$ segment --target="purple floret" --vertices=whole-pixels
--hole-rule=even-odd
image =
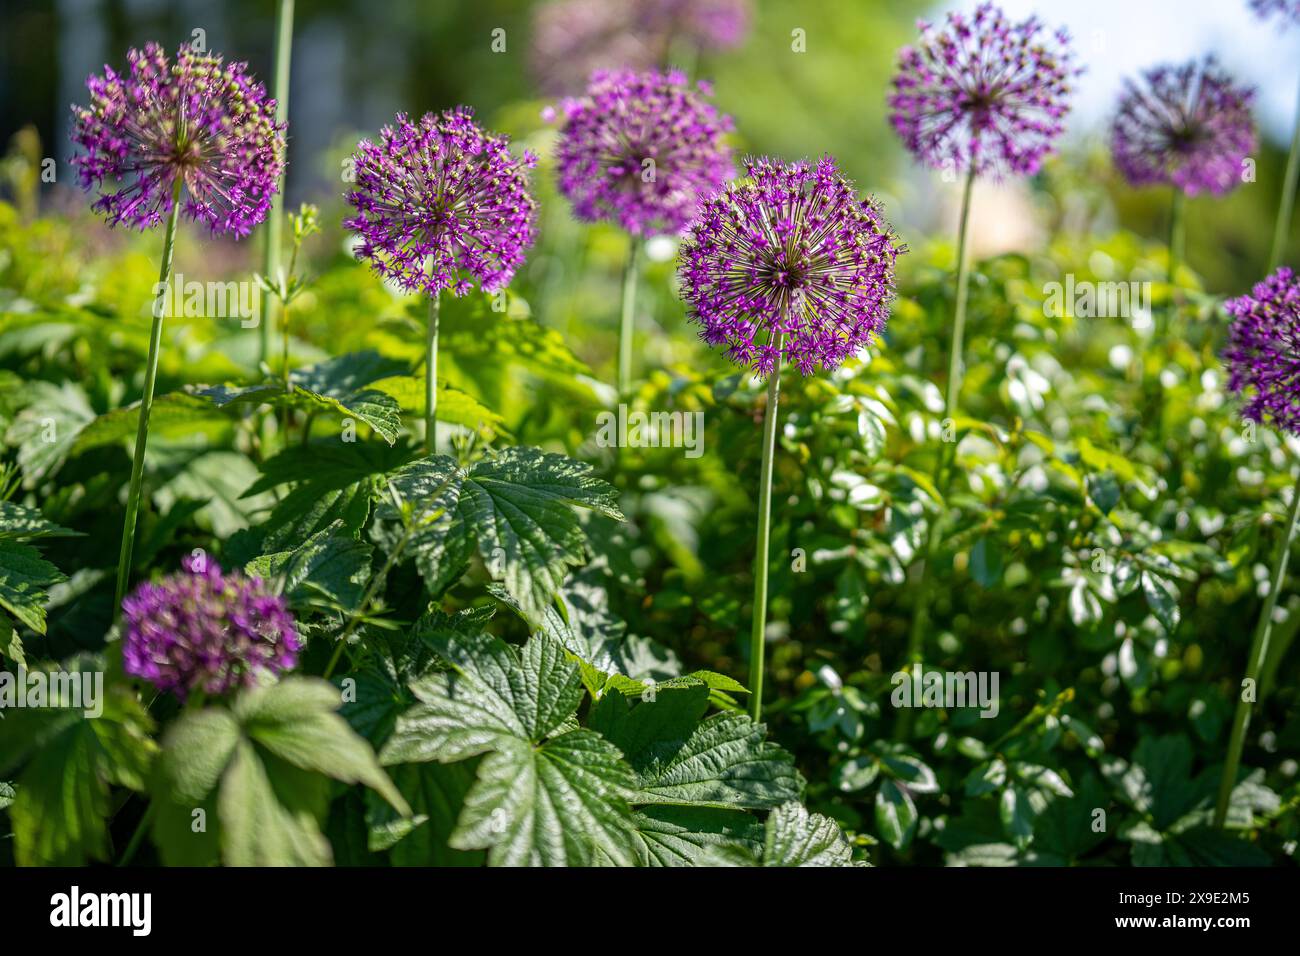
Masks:
[[[706,343],[726,347],[728,358],[763,375],[770,373],[779,359],[797,366],[805,376],[819,367],[832,370],[862,349],[884,327],[894,292],[894,263],[901,249],[874,202],[860,200],[852,183],[838,173],[834,161],[827,156],[813,166],[806,162],[783,164],[765,157],[745,161],[746,178],[734,181],[704,203],[690,227],[678,261],[681,291]],[[785,333],[779,356],[774,340],[776,331]]]
[[[379,144],[363,139],[355,155],[356,186],[346,197],[358,212],[343,223],[361,236],[356,256],[369,261],[373,270],[407,290],[435,294],[445,289],[457,297],[468,293],[476,280],[486,292],[504,289],[523,262],[534,237],[537,204],[529,192],[527,170],[536,165],[536,157],[526,150],[521,158],[511,153],[506,137],[486,133],[473,122],[471,109],[463,107],[437,114],[427,113],[415,124],[399,113],[393,126],[383,127]]]
[[[109,224],[145,229],[158,225],[172,210],[176,182],[183,184],[183,212],[209,227],[213,235],[247,236],[266,216],[284,166],[284,125],[274,122],[275,100],[269,99],[263,86],[247,75],[245,63],[224,64],[220,55],[200,53],[182,44],[173,65],[158,44],[150,43],[143,49],[128,52],[129,71],[124,76],[106,67],[104,76],[89,76],[90,107],[73,107],[72,141],[85,151],[71,159],[83,188],[100,192],[93,208],[105,215]]]
[[[1179,66],[1162,65],[1144,73],[1141,84],[1128,80],[1111,132],[1112,153],[1116,167],[1132,185],[1172,185],[1191,196],[1205,191],[1220,196],[1242,182],[1243,163],[1257,147],[1251,110],[1256,91],[1235,85],[1212,58]]]
[[[161,691],[174,693],[183,700],[194,691],[217,696],[294,668],[302,645],[294,621],[282,597],[270,592],[261,580],[236,572],[224,574],[218,564],[206,559],[185,558],[182,571],[156,583],[144,582],[122,601],[124,637],[123,650],[126,672],[150,681]]]
[[[1278,14],[1292,23],[1300,23],[1300,0],[1249,0],[1249,5],[1258,17],[1266,19]]]
[[[1243,418],[1279,428],[1294,435],[1300,435],[1300,282],[1289,268],[1283,267],[1253,287],[1252,293],[1225,302],[1225,308],[1232,321],[1224,359],[1229,371],[1229,389],[1245,398]]]
[[[636,236],[677,233],[692,219],[702,198],[715,191],[734,174],[731,151],[723,139],[732,122],[704,100],[708,86],[690,87],[682,73],[596,72],[584,96],[563,102],[564,124],[555,153],[560,191],[571,201],[575,216],[585,221],[609,220]]]
[[[992,175],[1036,173],[1063,131],[1074,77],[1081,71],[1073,66],[1066,33],[1049,31],[1036,17],[1014,24],[992,3],[982,3],[971,17],[951,12],[943,29],[922,22],[920,42],[901,51],[889,103],[893,128],[917,159],[932,168]]]

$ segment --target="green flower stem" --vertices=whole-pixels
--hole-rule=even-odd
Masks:
[[[1178,273],[1184,261],[1186,196],[1179,187],[1173,186],[1170,208],[1167,281],[1170,288],[1170,299],[1167,307],[1160,312],[1154,332],[1153,351],[1158,357],[1162,368],[1169,349],[1169,333],[1178,313],[1181,299],[1178,283]],[[1164,395],[1159,370],[1155,375],[1145,378],[1144,391],[1147,398],[1148,415],[1154,418],[1157,440],[1163,447],[1164,433]]]
[[[143,394],[140,405],[139,416],[117,574],[114,615],[119,614],[121,602],[126,593],[129,581],[141,491],[150,415],[153,401],[166,307],[166,299],[155,300]],[[158,284],[162,297],[167,295],[166,289],[170,278],[183,181],[179,177],[173,190],[171,213],[166,226]]]
[[[955,418],[959,408],[960,393],[964,371],[963,352],[969,281],[969,229],[971,204],[976,175],[973,167],[968,173],[964,187],[958,231],[956,294],[954,319],[951,334],[947,388],[945,400],[945,423]],[[942,487],[946,487],[945,475],[950,467],[956,446],[955,442],[945,442],[936,476],[940,481]]]
[[[436,412],[437,408],[437,370],[440,293],[435,293],[430,299],[427,323],[425,392],[426,407],[425,412],[426,433],[425,438],[426,453],[431,455],[436,453],[437,430]]]
[[[156,804],[150,800],[121,857],[116,865],[120,867],[127,867],[134,857],[146,833],[155,813]]]
[[[940,429],[946,429],[958,413],[963,373],[963,353],[969,282],[969,232],[971,204],[976,176],[974,168],[968,171],[964,187],[958,230],[956,287],[954,320],[950,332],[949,363],[944,415]],[[940,537],[937,528],[944,516],[938,515],[928,523],[922,554],[918,597],[909,634],[907,659],[909,663],[921,660],[932,586],[931,569],[937,554]],[[956,443],[942,441],[934,472],[934,484],[942,496],[946,494]],[[898,733],[905,733],[910,727],[909,712],[905,711],[897,726]]]
[[[294,0],[278,0],[275,34],[274,98],[276,102],[275,119],[277,123],[286,123],[289,103],[290,67],[294,12]],[[270,283],[278,283],[281,260],[284,214],[284,174],[282,170],[266,222],[263,274]],[[262,320],[260,326],[259,353],[262,363],[269,360],[274,322],[273,308],[275,299],[271,292],[264,290],[262,296]]]
[[[1297,180],[1300,176],[1300,95],[1298,95],[1292,140],[1286,169],[1267,273],[1271,275],[1281,263],[1290,230],[1297,188]]]
[[[618,375],[617,384],[620,398],[627,395],[631,388],[635,317],[635,303],[638,275],[639,240],[634,237],[630,240],[629,252],[622,279],[622,299],[618,359]]]
[[[1173,186],[1170,210],[1170,225],[1168,251],[1169,256],[1167,281],[1170,287],[1170,303],[1164,313],[1165,323],[1159,331],[1157,345],[1163,345],[1170,325],[1177,313],[1180,298],[1177,274],[1183,264],[1185,241],[1185,215],[1186,197],[1182,190]]]
[[[755,562],[755,583],[752,618],[749,688],[751,692],[750,711],[755,722],[761,719],[764,666],[770,532],[772,476],[775,439],[779,417],[779,393],[783,332],[777,332],[775,338],[777,354],[776,365],[768,376],[759,490],[759,507]]]
[[[1273,561],[1273,568],[1269,591],[1254,634],[1243,682],[1249,680],[1257,695],[1259,672],[1267,654],[1273,623],[1273,616],[1280,590],[1284,581],[1300,512],[1300,477],[1295,486],[1287,527],[1280,536]],[[1215,827],[1223,827],[1227,815],[1231,794],[1234,787],[1251,714],[1252,702],[1241,697],[1237,704],[1217,800],[1214,821]]]

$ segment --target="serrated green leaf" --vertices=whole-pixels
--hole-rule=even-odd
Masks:
[[[226,426],[229,420],[202,396],[183,392],[173,392],[155,398],[150,410],[149,421],[150,436],[177,434],[188,436],[194,433],[197,426],[206,425]],[[139,402],[129,406],[115,409],[97,417],[80,430],[71,446],[70,454],[79,454],[87,450],[127,441],[134,442],[138,432],[140,412]]]
[[[399,765],[392,770],[394,783],[412,808],[414,816],[404,817],[396,814],[391,806],[368,791],[366,798],[366,817],[370,832],[369,843],[370,850],[387,850],[394,866],[481,866],[487,857],[483,852],[458,850],[451,847],[450,840],[467,794],[475,779],[472,761],[451,764],[429,763]]]
[[[537,633],[520,652],[495,637],[434,631],[425,638],[456,671],[417,682],[412,688],[420,702],[399,720],[381,755],[386,764],[434,760],[450,762],[484,754],[450,845],[462,850],[488,849],[491,865],[590,865],[596,857],[593,842],[615,863],[633,863],[632,821],[627,799],[636,784],[634,775],[615,746],[591,730],[576,730],[549,737],[576,711],[583,694],[578,667],[554,638]]]
[[[707,807],[651,806],[634,814],[636,855],[638,864],[645,866],[694,866],[707,864],[710,852],[734,850],[751,857],[761,852],[764,836],[763,825],[750,814]]]
[[[20,865],[80,866],[92,859],[107,860],[110,855],[107,821],[111,815],[110,784],[141,791],[157,748],[150,737],[152,722],[127,685],[104,685],[99,716],[87,716],[86,681],[93,687],[96,672],[102,681],[103,664],[95,659],[71,662],[66,670],[82,674],[82,700],[74,700],[67,684],[47,679],[51,696],[46,706],[0,710],[0,775],[21,767],[9,812],[13,825],[15,861]]]
[[[95,419],[95,413],[83,389],[71,383],[57,385],[47,382],[35,381],[25,383],[27,404],[15,417],[4,435],[6,443],[17,448],[17,460],[29,482],[53,475],[70,455],[81,430]]]
[[[69,530],[47,520],[39,510],[8,501],[0,501],[0,540],[14,540],[25,541],[35,538],[83,536],[80,532]]]
[[[701,721],[708,704],[709,688],[704,682],[684,681],[676,686],[657,686],[653,699],[630,704],[620,692],[611,689],[594,707],[588,723],[621,749],[637,776],[637,791],[631,800],[638,804],[668,804],[760,809],[778,806],[801,795],[804,783],[794,767],[793,758],[781,748],[764,740],[764,727],[737,713],[719,713]]]
[[[311,412],[323,412],[359,419],[392,446],[400,432],[400,408],[391,395],[366,387],[369,383],[403,370],[403,365],[372,352],[361,352],[337,357],[291,373],[289,389],[280,382],[268,382],[246,387],[215,386],[199,390],[197,394],[219,407],[235,404],[267,404],[277,408],[288,406]]]
[[[351,612],[359,608],[370,572],[372,547],[345,534],[343,523],[340,519],[311,537],[295,549],[262,556],[249,563],[245,569],[247,573],[269,580],[279,580],[291,605],[296,608],[310,607],[324,602],[329,607]]]
[[[68,579],[54,565],[44,559],[33,546],[9,540],[0,540],[0,607],[12,614],[19,622],[42,635],[46,631],[45,606],[49,598],[48,589]]]
[[[811,814],[797,802],[789,802],[773,810],[765,821],[763,846],[758,859],[738,848],[710,848],[704,859],[706,865],[784,867],[833,867],[853,865],[851,848],[837,824],[829,818],[818,814]]]
[[[463,426],[477,432],[489,440],[505,430],[503,418],[465,392],[444,382],[440,382],[436,402],[437,419],[442,422]],[[424,418],[425,385],[423,376],[401,375],[383,378],[370,384],[372,388],[392,397],[402,409],[414,417]]]
[[[485,564],[531,620],[540,620],[563,583],[569,569],[587,560],[587,538],[573,509],[585,507],[621,520],[613,487],[591,475],[590,465],[533,448],[514,447],[478,463],[466,474],[460,473],[451,459],[437,456],[414,462],[393,474],[391,484],[408,503],[434,501],[441,514],[412,538],[417,564],[431,592],[437,594],[458,577],[475,546]]]
[[[615,746],[590,730],[578,730],[555,737],[536,747],[521,739],[510,738],[484,757],[451,842],[454,847],[467,850],[489,848],[489,864],[496,866],[591,865],[596,859],[598,846],[602,855],[620,866],[634,863],[633,823],[626,799],[636,781]]]

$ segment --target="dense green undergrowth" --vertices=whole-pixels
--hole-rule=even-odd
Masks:
[[[1042,255],[986,258],[973,274],[962,419],[941,420],[953,248],[918,245],[901,261],[901,293],[881,348],[827,377],[785,376],[776,462],[764,726],[745,715],[755,478],[759,464],[763,385],[725,368],[691,337],[671,290],[671,262],[649,263],[633,411],[701,413],[703,447],[604,447],[594,436],[612,401],[613,308],[598,296],[578,322],[552,304],[583,302],[563,268],[545,255],[499,300],[476,294],[443,303],[438,414],[454,435],[445,455],[421,452],[423,307],[392,294],[326,236],[312,251],[312,277],[289,311],[291,378],[256,362],[256,335],[232,320],[169,317],[151,429],[134,579],[169,573],[196,552],[264,577],[285,594],[307,643],[296,673],[271,686],[187,708],[124,676],[113,616],[113,576],[149,327],[152,252],[79,219],[23,219],[0,205],[0,608],[4,670],[103,672],[102,715],[65,708],[6,709],[0,740],[0,858],[24,864],[89,862],[379,864],[1272,864],[1290,859],[1298,834],[1300,723],[1293,680],[1300,594],[1284,592],[1240,780],[1225,830],[1209,824],[1242,664],[1291,478],[1276,434],[1244,428],[1224,386],[1220,304],[1184,269],[1182,303],[1162,340],[1152,319],[1169,305],[1165,249],[1127,234],[1053,239]],[[918,670],[997,679],[992,706],[896,707],[897,673],[912,667],[909,629],[924,603]],[[1151,304],[1128,319],[1082,318],[1043,307],[1066,273],[1081,281],[1149,283]],[[620,255],[610,234],[596,229],[581,257],[596,275]],[[931,479],[943,440],[956,441],[956,471],[945,500]],[[929,524],[944,513],[927,587],[918,571]],[[191,278],[214,279],[182,243],[176,269]]]

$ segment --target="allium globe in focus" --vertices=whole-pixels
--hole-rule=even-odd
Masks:
[[[693,217],[701,199],[718,188],[734,174],[731,150],[723,140],[733,123],[703,99],[709,89],[703,83],[693,89],[681,72],[597,71],[584,96],[566,100],[562,105],[564,123],[556,149],[556,164],[560,191],[571,201],[576,218],[586,221],[608,220],[639,237],[680,232]]]
[[[1049,31],[1036,17],[1014,24],[992,3],[982,3],[971,17],[951,12],[942,30],[924,22],[918,44],[902,49],[889,100],[892,126],[916,159],[933,168],[982,174],[1035,174],[1064,129],[1073,79],[1080,70],[1073,66],[1066,33]]]
[[[93,208],[105,215],[109,224],[145,229],[158,225],[171,213],[176,183],[183,184],[183,212],[208,226],[214,235],[247,236],[266,216],[285,161],[284,127],[274,121],[275,104],[262,85],[250,78],[243,63],[225,64],[220,56],[198,52],[182,44],[173,65],[157,43],[128,53],[129,70],[122,75],[106,67],[104,75],[89,77],[90,107],[73,107],[72,141],[86,151],[72,157],[83,189],[100,191]]]
[[[459,297],[469,292],[477,281],[486,292],[497,292],[509,283],[533,241],[537,204],[529,192],[527,170],[536,165],[536,157],[526,150],[521,158],[511,153],[506,137],[486,133],[473,122],[472,110],[463,107],[438,114],[427,113],[416,124],[400,113],[393,126],[383,127],[379,144],[363,139],[355,155],[355,188],[346,196],[357,212],[343,223],[361,236],[356,257],[368,260],[375,271],[408,291],[423,291],[435,296],[444,289]]]
[[[1229,390],[1244,397],[1243,417],[1300,436],[1300,282],[1290,268],[1282,267],[1254,287],[1251,293],[1225,302],[1225,308],[1232,320],[1224,360],[1229,369]]]
[[[1255,90],[1238,86],[1209,58],[1179,66],[1159,66],[1145,73],[1140,83],[1128,81],[1111,130],[1112,153],[1116,167],[1133,186],[1171,184],[1190,197],[1206,191],[1220,196],[1241,183],[1243,163],[1257,147],[1252,112]]]
[[[745,161],[745,179],[736,180],[704,202],[681,249],[678,270],[691,318],[701,326],[701,337],[712,346],[725,346],[730,359],[767,376],[780,360],[796,365],[803,374],[833,369],[865,347],[884,326],[894,294],[895,260],[902,250],[876,204],[859,198],[852,183],[839,174],[833,159],[825,157],[814,166],[804,162],[784,164],[764,157]],[[783,334],[779,353],[775,343],[778,332]]]
[[[144,582],[122,601],[124,637],[123,650],[126,672],[150,681],[161,691],[172,692],[182,699],[197,691],[212,696],[251,686],[294,667],[302,644],[283,598],[270,592],[261,580],[237,572],[226,573],[212,560],[185,558],[182,571],[156,582]]]

